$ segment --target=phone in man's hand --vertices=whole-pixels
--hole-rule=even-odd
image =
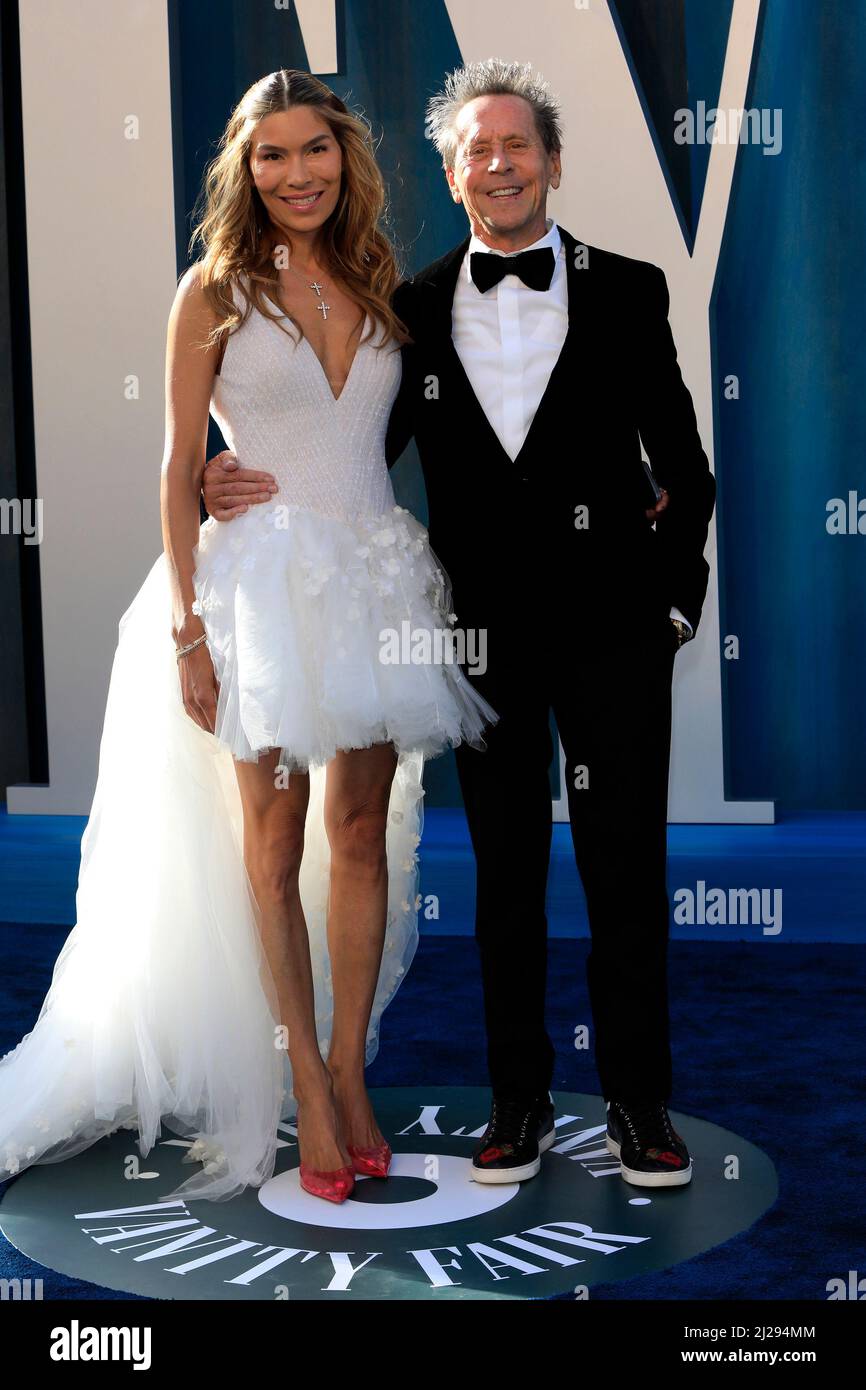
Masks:
[[[644,471],[651,494],[648,498],[647,503],[648,508],[653,507],[659,500],[661,496],[661,489],[656,480],[646,459],[642,458],[642,463]]]

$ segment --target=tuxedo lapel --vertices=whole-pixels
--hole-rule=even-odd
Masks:
[[[575,392],[580,379],[579,368],[582,347],[587,349],[592,335],[592,324],[589,269],[575,267],[575,252],[579,244],[574,237],[557,224],[564,247],[568,298],[567,308],[568,322],[565,339],[514,465],[519,465],[524,454],[529,454],[536,440],[543,438],[553,418],[560,412],[560,423],[567,412],[573,411],[575,403]]]
[[[452,328],[452,309],[458,279],[470,241],[468,237],[439,263],[433,276],[425,282],[428,293],[425,315],[433,343],[440,382],[440,393],[448,399],[453,398],[454,418],[465,420],[471,433],[486,435],[487,445],[502,454],[506,461],[510,462],[475,393],[453,341]]]
[[[458,418],[462,418],[462,411],[469,411],[468,422],[474,421],[479,430],[488,434],[490,444],[515,468],[549,424],[549,419],[563,403],[572,401],[580,347],[588,344],[591,333],[589,270],[575,266],[575,252],[579,244],[573,236],[557,224],[564,247],[568,294],[568,327],[564,342],[517,458],[513,463],[503,448],[476,395],[454,344],[452,333],[452,309],[457,282],[470,241],[469,236],[441,261],[432,276],[426,281],[427,301],[425,315],[433,344],[440,361],[445,388],[454,392]]]

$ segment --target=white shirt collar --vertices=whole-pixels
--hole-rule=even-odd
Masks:
[[[556,259],[561,246],[561,240],[557,226],[553,218],[548,217],[546,221],[547,229],[546,233],[529,246],[520,249],[521,252],[548,246],[552,249]],[[473,233],[468,246],[465,260],[468,275],[469,256],[475,251],[506,256],[518,255],[520,252],[504,252],[490,247]]]

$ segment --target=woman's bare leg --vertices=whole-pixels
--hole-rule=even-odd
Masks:
[[[343,1141],[364,1148],[384,1142],[364,1087],[366,1036],[381,962],[386,923],[388,888],[386,829],[391,786],[398,761],[392,744],[380,744],[368,749],[340,751],[328,765],[325,798],[325,823],[331,851],[330,898],[327,930],[334,992],[334,1025],[328,1059]]]
[[[243,807],[244,856],[254,895],[259,906],[262,943],[274,979],[282,1024],[286,1027],[295,1098],[298,1102],[298,1137],[303,1159],[310,1167],[327,1172],[346,1165],[350,1160],[340,1142],[330,1076],[321,1056],[315,1026],[315,1009],[308,933],[300,899],[298,878],[303,851],[306,815],[309,798],[309,775],[293,773],[286,788],[275,785],[278,753],[274,750],[255,763],[234,760]]]

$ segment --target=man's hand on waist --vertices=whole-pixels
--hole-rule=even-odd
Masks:
[[[206,462],[203,478],[202,492],[205,506],[209,514],[220,522],[229,521],[252,506],[269,501],[278,490],[275,478],[270,473],[240,467],[236,456],[229,450],[225,450]]]

